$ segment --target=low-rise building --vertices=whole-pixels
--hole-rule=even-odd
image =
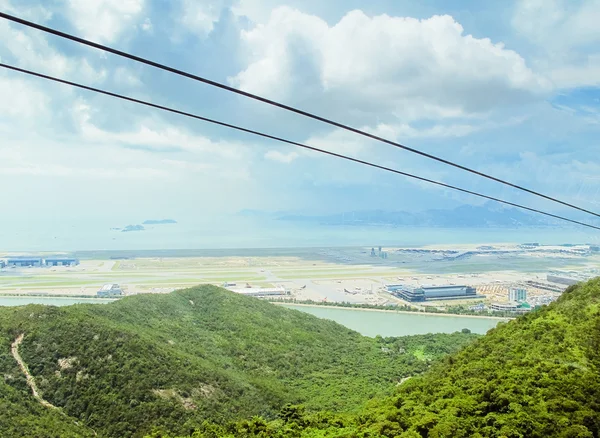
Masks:
[[[573,278],[564,276],[547,274],[547,281],[552,283],[556,283],[565,285],[570,286],[578,283],[580,280]]]
[[[121,287],[117,284],[105,284],[97,293],[97,297],[106,298],[115,297],[119,297],[123,295],[123,293]]]
[[[80,264],[79,260],[75,258],[67,257],[49,257],[44,259],[44,264],[47,266],[75,266]]]
[[[480,303],[469,307],[470,310],[480,312],[487,310],[487,306],[483,303]]]
[[[257,297],[278,296],[289,295],[288,291],[284,287],[266,288],[233,288],[227,288],[231,291],[243,295]]]
[[[516,311],[518,307],[518,303],[514,302],[508,302],[506,303],[491,303],[490,305],[490,309],[494,311],[511,312],[516,312]]]
[[[14,267],[38,267],[42,266],[42,258],[38,257],[12,257],[7,259],[7,265]]]
[[[461,299],[482,298],[484,297],[477,294],[475,288],[469,286],[461,285],[427,286],[412,287],[407,285],[392,284],[386,286],[388,292],[398,297],[412,302],[427,301]]]
[[[527,303],[519,303],[512,301],[511,302],[501,303],[492,303],[489,308],[493,311],[503,312],[522,313],[526,313],[531,311],[531,306]]]

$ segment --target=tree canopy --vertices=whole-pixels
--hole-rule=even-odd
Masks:
[[[303,415],[325,411],[340,413],[358,412],[368,400],[392,395],[396,385],[407,377],[425,372],[432,362],[472,341],[478,335],[462,333],[383,339],[365,337],[336,323],[210,286],[201,286],[164,295],[148,295],[128,297],[107,305],[77,305],[65,307],[30,306],[0,309],[1,371],[14,377],[3,381],[23,402],[16,405],[36,406],[10,352],[10,344],[20,333],[25,335],[19,350],[44,398],[61,410],[70,425],[76,421],[104,436],[118,437],[139,436],[150,433],[190,434],[206,422],[218,427],[247,418],[259,417],[262,422],[277,421],[284,406],[303,405]],[[55,413],[47,413],[60,419],[65,417]],[[10,422],[9,418],[0,419],[0,424]]]

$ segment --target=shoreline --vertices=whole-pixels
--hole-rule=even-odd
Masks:
[[[303,304],[280,302],[271,302],[272,304],[284,306],[288,305],[295,306],[318,308],[330,308],[346,310],[379,312],[392,313],[432,316],[457,317],[483,319],[489,319],[501,321],[509,321],[515,319],[511,317],[486,316],[482,315],[469,315],[445,313],[421,312],[415,312],[400,310],[390,310],[353,307],[331,306],[327,305],[307,304]]]

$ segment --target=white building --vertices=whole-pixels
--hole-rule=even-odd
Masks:
[[[521,288],[510,288],[509,290],[509,294],[508,298],[510,302],[526,302],[527,300],[527,289]]]
[[[282,287],[277,287],[275,288],[228,288],[230,291],[244,295],[249,296],[259,297],[274,296],[278,296],[287,295],[288,291]]]
[[[518,314],[526,313],[532,310],[530,305],[527,303],[508,302],[506,303],[491,303],[490,308],[493,311],[507,312],[520,313]]]
[[[123,294],[121,287],[117,284],[105,284],[97,293],[98,298],[99,297],[115,297],[122,296]]]

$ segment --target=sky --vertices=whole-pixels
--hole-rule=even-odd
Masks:
[[[303,109],[600,212],[600,26],[600,0],[435,1],[279,0],[95,0],[0,0],[0,10]],[[480,199],[274,142],[0,69],[0,228],[25,230],[43,223],[124,225],[150,219],[172,218],[181,221],[228,215],[247,209],[317,214],[376,209],[416,211],[484,202]],[[181,109],[488,194],[576,218],[587,218],[554,204],[415,155],[248,99],[0,19],[0,58],[2,62]]]

